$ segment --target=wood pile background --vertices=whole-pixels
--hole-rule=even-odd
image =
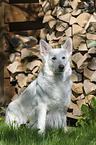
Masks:
[[[88,103],[93,96],[96,97],[96,11],[95,13],[96,6],[95,1],[89,0],[90,1],[78,0],[44,0],[40,1],[42,8],[40,8],[39,17],[45,16],[43,18],[43,23],[45,24],[45,28],[41,29],[40,34],[40,40],[41,38],[45,40],[54,48],[58,47],[62,44],[70,37],[73,39],[73,50],[72,61],[71,65],[73,70],[72,76],[71,78],[73,82],[72,93],[72,97],[70,106],[68,110],[67,116],[72,118],[76,118],[81,115],[81,108],[82,104],[84,104]],[[19,96],[16,94],[20,94],[29,83],[37,77],[38,73],[41,69],[42,67],[42,63],[41,58],[39,54],[39,49],[38,40],[34,37],[31,36],[27,37],[17,35],[12,39],[10,39],[11,46],[12,44],[15,50],[16,50],[15,53],[11,53],[9,57],[9,64],[7,67],[7,69],[10,75],[10,84],[15,86],[16,93],[13,98],[13,99]]]

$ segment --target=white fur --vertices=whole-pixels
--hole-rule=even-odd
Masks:
[[[6,123],[10,126],[12,123],[16,128],[18,127],[22,124],[27,122],[28,119],[30,119],[30,125],[34,124],[34,127],[40,128],[39,133],[43,133],[45,131],[45,127],[49,127],[53,128],[53,127],[57,129],[62,127],[66,129],[66,115],[67,109],[70,103],[71,95],[72,82],[70,78],[72,71],[70,65],[70,60],[72,52],[72,42],[71,38],[69,38],[64,45],[61,46],[61,48],[52,49],[44,40],[40,40],[40,51],[43,61],[44,65],[43,68],[39,74],[37,79],[30,84],[21,95],[17,99],[10,103],[7,109],[6,114]],[[60,64],[64,65],[64,71],[61,67],[60,69]],[[56,60],[53,60],[53,57],[56,57]],[[65,59],[63,59],[63,56],[65,56]]]

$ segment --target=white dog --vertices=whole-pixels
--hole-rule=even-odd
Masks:
[[[50,45],[47,44],[44,40],[40,40],[40,51],[43,61],[43,68],[41,72],[39,73],[38,78],[29,85],[21,95],[17,99],[10,103],[7,109],[6,114],[6,120],[5,118],[6,123],[10,126],[10,124],[16,127],[18,127],[22,124],[26,124],[27,120],[30,120],[30,125],[34,124],[34,127],[40,128],[39,133],[43,133],[45,131],[45,127],[49,127],[57,129],[63,127],[66,131],[66,115],[67,109],[70,103],[71,95],[72,82],[70,79],[72,72],[70,65],[72,50],[72,41],[70,37],[65,43],[64,45],[61,45],[61,48],[52,49]]]

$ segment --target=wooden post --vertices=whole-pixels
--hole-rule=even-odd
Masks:
[[[4,96],[4,61],[5,63],[3,48],[4,50],[4,4],[2,1],[0,4],[0,105],[3,105],[5,101]]]

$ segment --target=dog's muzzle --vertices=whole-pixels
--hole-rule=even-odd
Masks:
[[[59,65],[59,69],[62,73],[63,72],[65,67],[63,66],[65,65],[61,64]]]

